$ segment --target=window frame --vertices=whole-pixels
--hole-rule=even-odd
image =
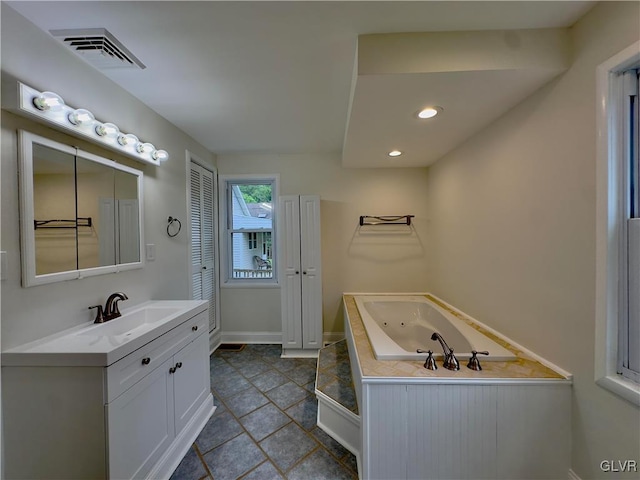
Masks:
[[[277,253],[277,249],[272,247],[277,244],[277,209],[279,193],[279,174],[242,174],[240,175],[219,175],[219,197],[220,213],[219,217],[221,237],[221,274],[222,278],[221,287],[239,287],[243,288],[250,287],[274,288],[279,287]],[[238,231],[233,229],[232,210],[233,203],[231,190],[233,185],[242,184],[272,184],[272,207],[273,205],[271,234],[272,250],[272,278],[233,278],[233,249],[232,234]],[[256,235],[256,240],[261,239],[262,235]],[[256,248],[261,244],[258,240]],[[261,230],[255,233],[265,232]],[[246,233],[253,233],[247,230]]]
[[[640,42],[636,42],[596,67],[597,108],[596,193],[596,293],[595,300],[596,314],[595,377],[596,383],[640,407],[640,384],[621,374],[620,363],[620,353],[623,341],[621,329],[626,317],[625,304],[627,300],[627,232],[626,225],[629,214],[628,194],[629,190],[628,167],[625,153],[628,146],[624,126],[624,79],[622,73],[628,70],[640,67]]]

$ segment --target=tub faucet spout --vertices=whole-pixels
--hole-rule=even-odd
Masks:
[[[444,355],[444,361],[443,366],[450,370],[459,370],[460,368],[459,362],[454,354],[454,350],[448,346],[444,339],[438,332],[434,332],[430,339],[439,341],[443,349]]]

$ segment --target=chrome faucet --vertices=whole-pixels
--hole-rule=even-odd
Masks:
[[[104,315],[104,322],[121,316],[118,306],[119,301],[128,299],[127,295],[121,292],[117,292],[110,295],[107,300],[105,304],[103,315]]]
[[[434,332],[431,337],[432,340],[438,340],[443,348],[444,356],[444,360],[443,367],[451,370],[459,370],[460,368],[459,362],[454,354],[454,350],[447,345],[442,336],[438,333]]]

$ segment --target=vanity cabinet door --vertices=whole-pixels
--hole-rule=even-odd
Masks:
[[[210,377],[208,357],[209,342],[207,334],[200,334],[193,342],[186,346],[173,357],[176,365],[182,365],[173,375],[175,419],[175,431],[177,436],[191,419],[210,391]]]
[[[175,435],[174,425],[173,384],[173,375],[169,372],[173,364],[173,357],[157,368],[112,402],[106,405],[108,440],[109,478],[116,479],[144,478],[171,444]]]

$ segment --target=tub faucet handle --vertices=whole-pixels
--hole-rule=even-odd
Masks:
[[[473,370],[478,371],[482,370],[479,359],[477,358],[477,354],[489,355],[489,351],[478,351],[472,350],[472,356],[469,360],[468,364],[467,365],[468,368]]]
[[[417,353],[427,353],[428,355],[426,359],[424,364],[424,368],[431,370],[437,370],[437,365],[434,357],[433,356],[433,351],[430,350],[426,351],[419,349],[418,348]]]

